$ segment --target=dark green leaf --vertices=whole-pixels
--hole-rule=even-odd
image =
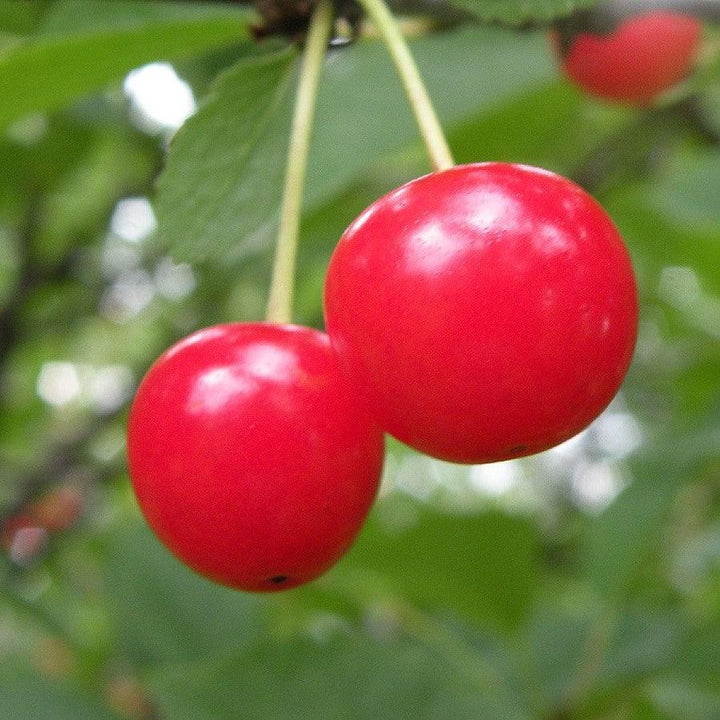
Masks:
[[[220,76],[204,106],[182,127],[173,140],[166,167],[159,180],[157,202],[160,244],[169,246],[176,257],[186,259],[238,255],[267,236],[276,216],[280,200],[289,125],[289,110],[294,52],[287,50],[272,55],[244,60]]]
[[[154,0],[114,0],[110,3],[105,0],[56,0],[51,3],[38,28],[38,32],[44,35],[74,35],[81,32],[103,32],[109,29],[115,30],[137,28],[150,23],[161,23],[185,21],[202,21],[227,20],[238,13],[234,10],[230,10],[222,4],[198,1],[169,2]]]
[[[578,126],[583,120],[580,98],[566,83],[553,81],[529,88],[497,106],[482,112],[451,131],[450,138],[458,162],[473,162],[485,158],[503,161],[539,165],[558,172],[569,172],[577,163],[582,141],[579,137],[557,132],[558,127]],[[518,117],[524,118],[521,123],[515,122]]]
[[[137,133],[118,134],[117,129],[111,126],[85,136],[82,154],[75,166],[59,178],[56,187],[47,188],[43,209],[44,215],[35,240],[38,257],[46,261],[58,261],[72,253],[72,248],[95,239],[97,233],[105,227],[113,207],[121,195],[132,194],[147,186],[154,174],[159,157],[148,154],[154,149],[147,138]],[[77,132],[71,124],[65,130],[70,137]]]
[[[18,667],[4,659],[0,673],[0,720],[117,720],[117,716],[105,707],[99,700],[83,690],[67,682],[51,680],[27,669]]]
[[[700,688],[692,681],[679,681],[672,679],[664,679],[653,682],[649,687],[648,694],[654,704],[672,720],[718,720],[720,716],[720,691],[711,691],[704,688]]]
[[[656,206],[676,222],[692,225],[697,230],[706,229],[712,234],[720,224],[720,193],[716,192],[720,185],[720,156],[715,149],[708,150],[678,159],[668,170],[655,192]]]
[[[565,16],[578,9],[591,7],[599,2],[599,0],[452,0],[452,4],[471,13],[485,22],[500,22],[512,25],[520,25],[530,23],[544,23]]]
[[[45,11],[48,4],[47,0],[36,0],[33,2],[21,2],[18,0],[13,0],[0,3],[0,30],[5,33],[20,34],[20,35],[32,32]]]
[[[39,36],[17,43],[0,56],[0,94],[4,100],[0,108],[0,128],[31,112],[58,108],[77,98],[99,90],[120,79],[131,69],[147,62],[180,58],[242,41],[247,38],[249,15],[241,11],[228,11],[223,14],[180,20],[165,21],[157,20],[131,26],[67,34]]]
[[[642,697],[634,699],[632,708],[627,715],[627,720],[671,720],[670,716],[662,712],[647,699]]]
[[[720,621],[713,624],[693,628],[688,632],[675,659],[674,672],[689,679],[693,679],[700,684],[720,690],[720,654],[718,650],[720,643]]]
[[[523,618],[533,601],[537,583],[538,538],[532,523],[524,518],[511,516],[495,511],[456,515],[402,503],[398,508],[385,507],[372,519],[349,555],[339,568],[338,572],[350,572],[361,568],[372,575],[380,575],[408,598],[426,607],[451,610],[463,616],[502,628],[513,627]]]
[[[488,691],[485,683],[474,677],[472,668],[457,667],[451,660],[426,648],[414,641],[401,638],[379,642],[362,635],[348,635],[320,643],[304,640],[266,643],[233,658],[159,672],[150,680],[154,696],[164,716],[179,720],[229,720],[240,716],[245,720],[317,720],[321,718],[342,718],[346,720],[377,720],[380,716],[398,720],[476,720],[481,717],[496,720],[529,720],[530,716],[517,699],[511,699],[498,689]]]
[[[585,568],[589,582],[602,598],[613,598],[627,589],[646,561],[656,540],[674,499],[677,495],[687,474],[687,468],[665,456],[659,456],[636,462],[633,466],[635,477],[631,483],[606,510],[591,523],[585,534]]]
[[[613,637],[605,653],[604,662],[598,681],[603,686],[627,686],[641,678],[663,670],[669,666],[677,657],[680,642],[681,618],[669,613],[646,607],[628,607],[613,629]]]
[[[144,523],[136,521],[114,531],[108,539],[109,550],[106,573],[107,592],[112,604],[116,640],[119,647],[137,663],[150,663],[195,659],[208,653],[230,650],[243,646],[254,639],[260,625],[260,607],[255,597],[219,586],[195,574],[171,555],[152,534]]]
[[[526,653],[522,665],[525,669],[525,679],[528,689],[533,693],[545,716],[551,716],[553,708],[562,707],[571,691],[577,672],[587,651],[587,640],[591,625],[591,614],[586,608],[566,607],[549,599],[536,607],[523,632],[521,647]]]

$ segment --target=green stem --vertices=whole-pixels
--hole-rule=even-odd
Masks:
[[[318,0],[309,28],[299,80],[289,143],[288,156],[275,255],[266,318],[268,322],[286,323],[292,320],[292,301],[303,192],[317,93],[318,81],[331,33],[333,18],[333,7],[330,0]]]
[[[396,20],[383,0],[358,0],[377,28],[387,46],[406,92],[409,102],[414,113],[434,170],[443,170],[454,166],[454,160],[420,74]]]

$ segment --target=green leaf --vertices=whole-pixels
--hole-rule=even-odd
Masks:
[[[136,0],[114,0],[110,3],[105,0],[56,0],[51,3],[38,28],[39,32],[45,35],[54,34],[64,34],[73,35],[92,31],[101,32],[110,28],[115,29],[140,27],[149,23],[160,23],[184,21],[188,20],[201,22],[213,19],[229,19],[238,12],[209,2],[172,2]]]
[[[239,256],[252,244],[268,238],[280,201],[290,118],[291,81],[295,52],[289,49],[271,55],[243,60],[221,75],[204,105],[182,127],[173,140],[165,169],[158,182],[157,209],[159,228],[158,243],[170,247],[176,258],[198,260],[206,257]]]
[[[603,708],[612,707],[632,694],[639,683],[666,669],[676,659],[682,625],[680,617],[651,606],[625,606],[615,615],[598,611],[597,604],[577,597],[574,602],[563,602],[548,596],[536,610],[524,631],[521,646],[526,654],[522,666],[525,670],[525,682],[542,705],[544,714],[552,717],[554,709],[581,702],[597,709],[577,717],[604,716]]]
[[[655,206],[675,221],[694,226],[698,231],[703,229],[712,234],[717,242],[717,228],[720,223],[720,193],[716,192],[720,184],[720,156],[715,147],[711,150],[704,150],[682,158],[678,158],[662,177],[654,194]]]
[[[105,225],[114,205],[119,197],[145,187],[153,176],[157,161],[148,151],[154,149],[150,140],[139,133],[121,132],[110,124],[107,128],[93,127],[95,131],[84,134],[84,145],[77,163],[59,178],[55,187],[48,187],[44,200],[42,223],[38,223],[38,230],[34,242],[37,246],[37,254],[44,262],[60,261],[81,244],[94,241],[97,231]],[[72,138],[74,124],[69,122],[66,127],[57,129],[57,136],[64,132]]]
[[[682,620],[679,615],[645,606],[630,606],[624,608],[623,612],[612,632],[612,637],[604,655],[602,668],[597,679],[597,684],[606,692],[613,689],[621,693],[645,677],[649,677],[667,668],[678,658],[682,627]]]
[[[451,133],[450,138],[457,162],[475,162],[480,158],[500,159],[504,161],[538,165],[559,172],[573,170],[578,161],[578,155],[582,150],[582,145],[577,138],[586,139],[580,134],[558,133],[557,127],[578,127],[582,122],[581,98],[568,84],[554,80],[550,82],[536,85],[512,97],[506,102],[483,112],[465,122]],[[517,117],[523,117],[523,122],[517,122]]]
[[[413,504],[403,503],[395,507],[383,507],[371,519],[351,552],[338,568],[339,573],[365,572],[384,577],[387,584],[410,600],[428,608],[450,610],[465,618],[471,618],[500,629],[514,627],[521,621],[532,604],[538,581],[539,540],[533,524],[527,519],[494,511],[469,514],[450,514]]]
[[[523,631],[520,647],[525,652],[524,663],[526,685],[536,697],[536,702],[541,706],[543,716],[552,718],[552,709],[563,706],[574,681],[576,669],[580,666],[586,651],[587,639],[591,624],[590,613],[587,608],[574,607],[568,608],[566,604],[550,598],[537,606]]]
[[[37,0],[34,2],[20,2],[16,1],[0,3],[0,31],[15,34],[24,34],[32,32],[43,14],[46,10],[47,0]]]
[[[641,697],[633,699],[633,707],[628,711],[627,720],[672,720],[667,714],[661,712],[647,699]]]
[[[452,4],[471,13],[485,22],[500,22],[511,25],[520,25],[530,23],[545,23],[567,15],[576,10],[591,7],[599,2],[599,0],[452,0]]]
[[[649,555],[671,506],[681,487],[688,470],[687,465],[666,457],[664,452],[659,452],[652,457],[638,461],[633,466],[635,477],[631,483],[605,511],[591,522],[585,534],[584,557],[586,575],[591,585],[602,598],[612,599],[625,592],[641,570]]]
[[[674,672],[688,679],[714,688],[720,692],[720,654],[717,649],[720,642],[720,622],[717,621],[713,624],[690,628],[676,657]]]
[[[208,653],[227,651],[244,645],[254,639],[261,624],[259,603],[256,597],[219,586],[199,576],[183,565],[155,538],[145,524],[139,521],[126,522],[125,526],[116,528],[108,539],[109,550],[106,569],[106,587],[111,607],[117,645],[137,663],[153,663],[196,659]]]
[[[89,693],[67,682],[51,680],[25,668],[17,667],[4,659],[0,673],[0,720],[18,720],[27,718],[27,720],[109,720],[118,719],[100,701]]]
[[[647,693],[654,704],[672,720],[717,720],[720,716],[720,691],[711,691],[704,688],[698,688],[693,681],[681,681],[673,679],[663,679],[651,683]]]
[[[400,720],[476,720],[481,717],[496,720],[529,720],[530,716],[517,699],[512,699],[498,690],[488,690],[485,683],[473,675],[472,669],[459,667],[414,641],[400,638],[380,642],[358,634],[334,638],[322,643],[299,639],[282,643],[270,641],[233,658],[160,671],[150,681],[151,690],[163,716],[177,720],[233,720],[240,716],[245,720],[316,720],[320,718],[342,718],[346,720],[374,720],[384,717]]]
[[[77,98],[99,90],[120,79],[130,70],[146,62],[182,58],[211,49],[241,42],[247,38],[250,14],[240,11],[226,11],[225,13],[191,19],[150,21],[132,26],[66,34],[37,36],[15,44],[0,56],[0,95],[3,99],[0,109],[0,129],[29,113],[58,108]]]

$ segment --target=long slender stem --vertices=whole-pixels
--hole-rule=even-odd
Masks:
[[[435,112],[422,79],[397,22],[383,0],[358,0],[365,10],[384,39],[400,77],[417,121],[434,170],[448,169],[454,165],[454,161],[441,126]]]
[[[286,323],[291,321],[295,270],[304,184],[317,94],[318,80],[329,41],[333,18],[333,8],[330,0],[318,0],[311,21],[306,41],[291,130],[276,249],[266,316],[268,322]]]

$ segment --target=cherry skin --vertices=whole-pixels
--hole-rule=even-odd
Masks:
[[[132,405],[128,425],[128,463],[135,494],[148,523],[164,544],[189,566],[216,582],[248,591],[270,591],[290,588],[314,579],[335,563],[349,548],[362,525],[376,495],[384,457],[384,437],[341,372],[326,334],[308,328],[264,323],[239,323],[214,326],[194,333],[167,350],[150,369],[140,385]]]
[[[566,42],[561,65],[570,80],[590,95],[608,100],[638,105],[647,105],[660,94],[678,83],[690,72],[701,41],[702,24],[697,18],[670,11],[650,11],[622,20],[608,35],[582,31]]]
[[[415,179],[376,201],[349,226],[333,252],[325,281],[326,328],[349,376],[369,403],[382,427],[399,440],[431,456],[461,463],[491,462],[530,454],[552,447],[581,431],[609,404],[624,378],[633,354],[637,322],[636,286],[629,256],[616,227],[596,201],[570,180],[543,170],[522,165],[487,163],[461,166]]]

